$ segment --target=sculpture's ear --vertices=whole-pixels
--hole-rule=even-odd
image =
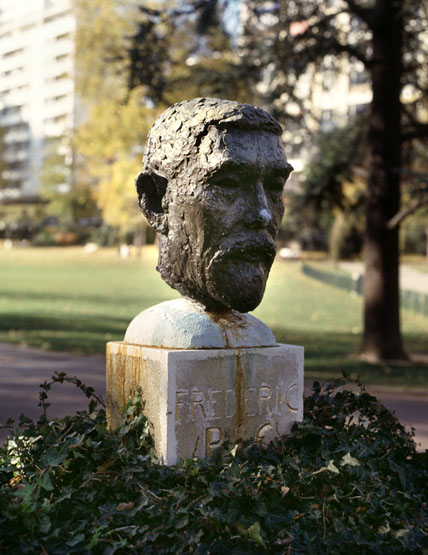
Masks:
[[[143,171],[136,177],[136,186],[140,208],[153,228],[159,233],[163,234],[167,234],[168,226],[167,217],[162,206],[162,199],[166,191],[167,185],[167,179],[152,172]]]

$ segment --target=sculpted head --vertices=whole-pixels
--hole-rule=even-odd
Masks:
[[[199,98],[173,105],[160,116],[150,131],[143,161],[143,169],[136,181],[140,207],[159,235],[159,256],[158,269],[164,281],[184,295],[202,304],[210,311],[223,311],[231,309],[246,312],[257,307],[263,296],[269,272],[276,253],[276,239],[284,209],[282,194],[283,186],[292,168],[287,162],[280,139],[281,127],[275,119],[262,109],[246,104],[217,99]]]

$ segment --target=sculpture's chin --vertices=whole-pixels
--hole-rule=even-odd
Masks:
[[[255,309],[260,303],[263,297],[270,269],[274,258],[275,252],[273,248],[252,248],[230,251],[226,255],[207,257],[209,261],[196,266],[188,261],[178,260],[171,260],[171,250],[166,243],[161,241],[160,247],[158,268],[164,281],[183,295],[203,305],[208,311],[217,312],[222,312],[232,309],[245,313]]]
[[[233,309],[244,313],[255,309],[260,303],[263,297],[270,268],[270,264],[268,264],[264,261],[250,261],[230,260],[213,265],[207,278],[206,287],[211,299],[213,300],[213,306],[207,309]]]

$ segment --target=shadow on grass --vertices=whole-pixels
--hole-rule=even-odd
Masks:
[[[129,321],[122,318],[109,316],[104,319],[98,315],[94,316],[86,315],[78,316],[74,314],[69,318],[65,316],[33,316],[18,314],[3,314],[0,320],[0,341],[19,343],[34,347],[42,347],[49,350],[70,351],[79,352],[87,354],[104,354],[107,340],[122,340]]]
[[[369,363],[358,358],[361,341],[360,335],[334,332],[321,332],[317,333],[276,327],[273,330],[278,342],[300,345],[305,347],[305,377],[315,379],[327,379],[331,377],[341,377],[343,370],[355,378],[359,377],[363,383],[391,385],[406,387],[428,387],[428,352],[426,335],[408,334],[404,336],[406,351],[416,359],[408,362],[392,362],[377,364]]]
[[[49,291],[43,292],[29,291],[9,292],[0,292],[0,296],[6,297],[10,300],[17,300],[21,302],[25,300],[34,301],[49,302],[64,301],[64,304],[67,305],[78,300],[89,305],[93,304],[108,305],[112,306],[121,305],[130,305],[141,306],[141,311],[146,307],[142,305],[150,306],[164,301],[166,297],[159,295],[155,296],[148,299],[142,298],[141,292],[126,296],[122,292],[120,296],[95,294],[97,293],[83,294],[78,291],[75,292],[71,290],[66,293],[57,293]]]
[[[291,330],[284,327],[275,327],[273,330],[278,342],[305,346],[305,377],[312,379],[326,379],[336,376],[341,376],[343,370],[369,384],[377,383],[408,387],[428,387],[428,356],[425,335],[409,334],[405,336],[406,349],[411,354],[425,354],[425,362],[418,362],[373,364],[359,360],[357,356],[360,344],[360,336],[348,333],[328,332],[315,333],[311,331],[299,330]],[[107,341],[122,340],[130,319],[123,317],[75,314],[33,316],[33,315],[5,313],[0,320],[0,341],[19,343],[51,350],[78,352],[88,354],[104,354]]]

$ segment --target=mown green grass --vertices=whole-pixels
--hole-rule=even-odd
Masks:
[[[402,260],[405,264],[414,269],[424,273],[428,273],[428,257],[421,255],[403,255]]]
[[[141,259],[119,259],[115,250],[106,249],[90,255],[78,247],[65,249],[37,249],[25,248],[2,252],[0,267],[0,341],[19,343],[49,349],[93,353],[104,353],[106,341],[122,339],[127,326],[135,315],[149,306],[179,296],[161,280],[155,269],[156,255],[154,248],[146,248]],[[261,305],[254,313],[272,328],[279,342],[304,345],[306,377],[327,378],[341,374],[342,370],[358,374],[365,383],[386,383],[394,385],[428,386],[428,318],[403,310],[403,329],[406,347],[409,352],[425,356],[425,363],[374,365],[362,362],[356,357],[361,339],[362,323],[362,302],[360,298],[317,281],[302,274],[299,262],[277,261],[273,267],[264,299]]]
[[[402,310],[402,328],[406,349],[420,362],[375,365],[359,360],[357,356],[361,343],[363,306],[361,297],[325,284],[302,274],[299,263],[277,261],[273,268],[264,300],[254,314],[271,326],[279,342],[302,344],[305,348],[305,376],[313,378],[327,378],[331,376],[340,376],[343,370],[351,372],[354,377],[359,376],[364,383],[379,383],[406,386],[428,386],[428,318],[407,310]]]
[[[103,250],[91,255],[85,254],[81,248],[53,249],[18,249],[2,253],[2,262],[0,266],[0,341],[23,342],[29,345],[52,349],[78,351],[89,353],[105,352],[105,341],[122,339],[125,330],[131,319],[144,308],[168,299],[174,296],[174,292],[160,279],[155,271],[155,257],[152,251],[145,252],[141,259],[119,259],[115,250]]]

